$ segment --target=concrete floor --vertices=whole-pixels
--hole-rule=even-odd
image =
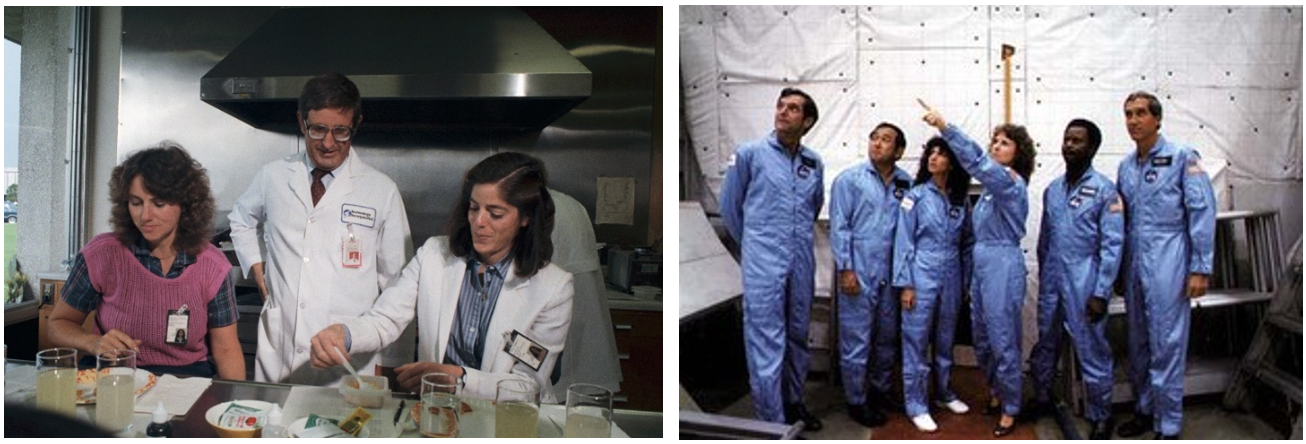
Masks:
[[[889,423],[881,427],[870,429],[857,424],[847,415],[843,389],[814,379],[809,379],[806,388],[807,409],[822,420],[824,427],[822,431],[803,433],[805,439],[987,439],[997,417],[979,415],[983,395],[967,391],[976,389],[983,390],[979,370],[971,367],[959,367],[954,370],[954,384],[962,400],[971,405],[972,411],[965,415],[953,415],[934,409],[932,414],[940,426],[940,433],[926,434],[916,431],[902,412],[889,415]],[[1201,397],[1186,399],[1182,439],[1286,439],[1258,418],[1245,412],[1227,412],[1220,407],[1217,398]],[[1018,426],[1015,433],[1006,438],[1025,439],[1065,439],[1055,420],[1050,415],[1039,420],[1031,427],[1024,425]],[[748,418],[754,417],[751,396],[746,396],[717,413],[724,415]],[[1117,425],[1127,421],[1132,417],[1128,405],[1117,405],[1115,419]],[[1089,425],[1080,418],[1073,418],[1081,437],[1087,437]],[[1151,439],[1150,435],[1145,435],[1133,439]],[[1115,435],[1114,439],[1125,439]]]

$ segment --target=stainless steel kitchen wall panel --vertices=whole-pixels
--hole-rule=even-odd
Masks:
[[[633,177],[636,181],[634,225],[595,225],[598,242],[645,246],[657,240],[648,238],[653,133],[660,130],[659,115],[653,111],[662,72],[657,56],[661,15],[656,8],[525,8],[526,12],[594,74],[592,96],[539,132],[393,130],[367,127],[367,91],[363,91],[363,121],[353,147],[370,164],[389,175],[400,186],[417,248],[428,237],[441,234],[466,170],[491,153],[517,150],[542,158],[550,171],[550,186],[575,198],[587,208],[593,221],[598,177]],[[119,124],[119,156],[168,138],[181,143],[208,169],[218,209],[217,228],[227,227],[226,215],[262,164],[304,149],[298,136],[256,129],[199,100],[200,78],[275,12],[276,8],[241,7],[223,8],[173,8],[127,7],[123,9],[123,50]]]
[[[165,140],[176,141],[207,169],[218,210],[217,226],[227,227],[226,217],[236,199],[248,186],[259,165],[300,150],[295,136],[256,130],[201,101],[199,95],[200,77],[278,9],[270,8],[124,7],[122,13],[122,61],[118,117],[118,162],[130,153]],[[285,118],[294,121],[294,115]]]

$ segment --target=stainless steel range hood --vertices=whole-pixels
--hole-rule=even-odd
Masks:
[[[357,84],[363,97],[362,112],[364,129],[529,130],[545,127],[590,96],[593,74],[521,10],[514,8],[375,7],[282,8],[201,78],[200,99],[255,127],[278,131],[296,131],[295,113],[301,88],[310,77],[328,72],[343,73]]]

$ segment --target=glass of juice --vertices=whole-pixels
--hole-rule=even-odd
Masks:
[[[504,437],[521,438],[534,438],[538,436],[537,427],[539,411],[538,397],[539,389],[534,381],[514,379],[506,379],[498,382],[496,387],[495,428],[495,436],[500,438]]]
[[[462,385],[458,378],[450,374],[441,372],[433,372],[422,375],[421,397],[422,401],[420,431],[423,436],[441,438],[452,438],[458,436]]]
[[[37,376],[37,407],[69,416],[75,416],[76,400],[77,352],[74,348],[53,348],[40,351],[36,356]]]
[[[611,425],[613,393],[604,387],[592,384],[576,383],[568,388],[566,408],[566,424],[563,437],[570,438],[609,438],[611,434]]]
[[[135,390],[136,352],[131,350],[108,350],[97,355],[96,403],[96,425],[102,428],[117,433],[131,425],[135,400]]]

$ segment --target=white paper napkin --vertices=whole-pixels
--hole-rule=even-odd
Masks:
[[[152,413],[158,402],[162,401],[169,414],[173,416],[181,416],[186,414],[202,394],[212,383],[212,379],[199,377],[179,378],[175,376],[165,374],[157,379],[156,385],[137,398],[134,411],[140,413]]]

